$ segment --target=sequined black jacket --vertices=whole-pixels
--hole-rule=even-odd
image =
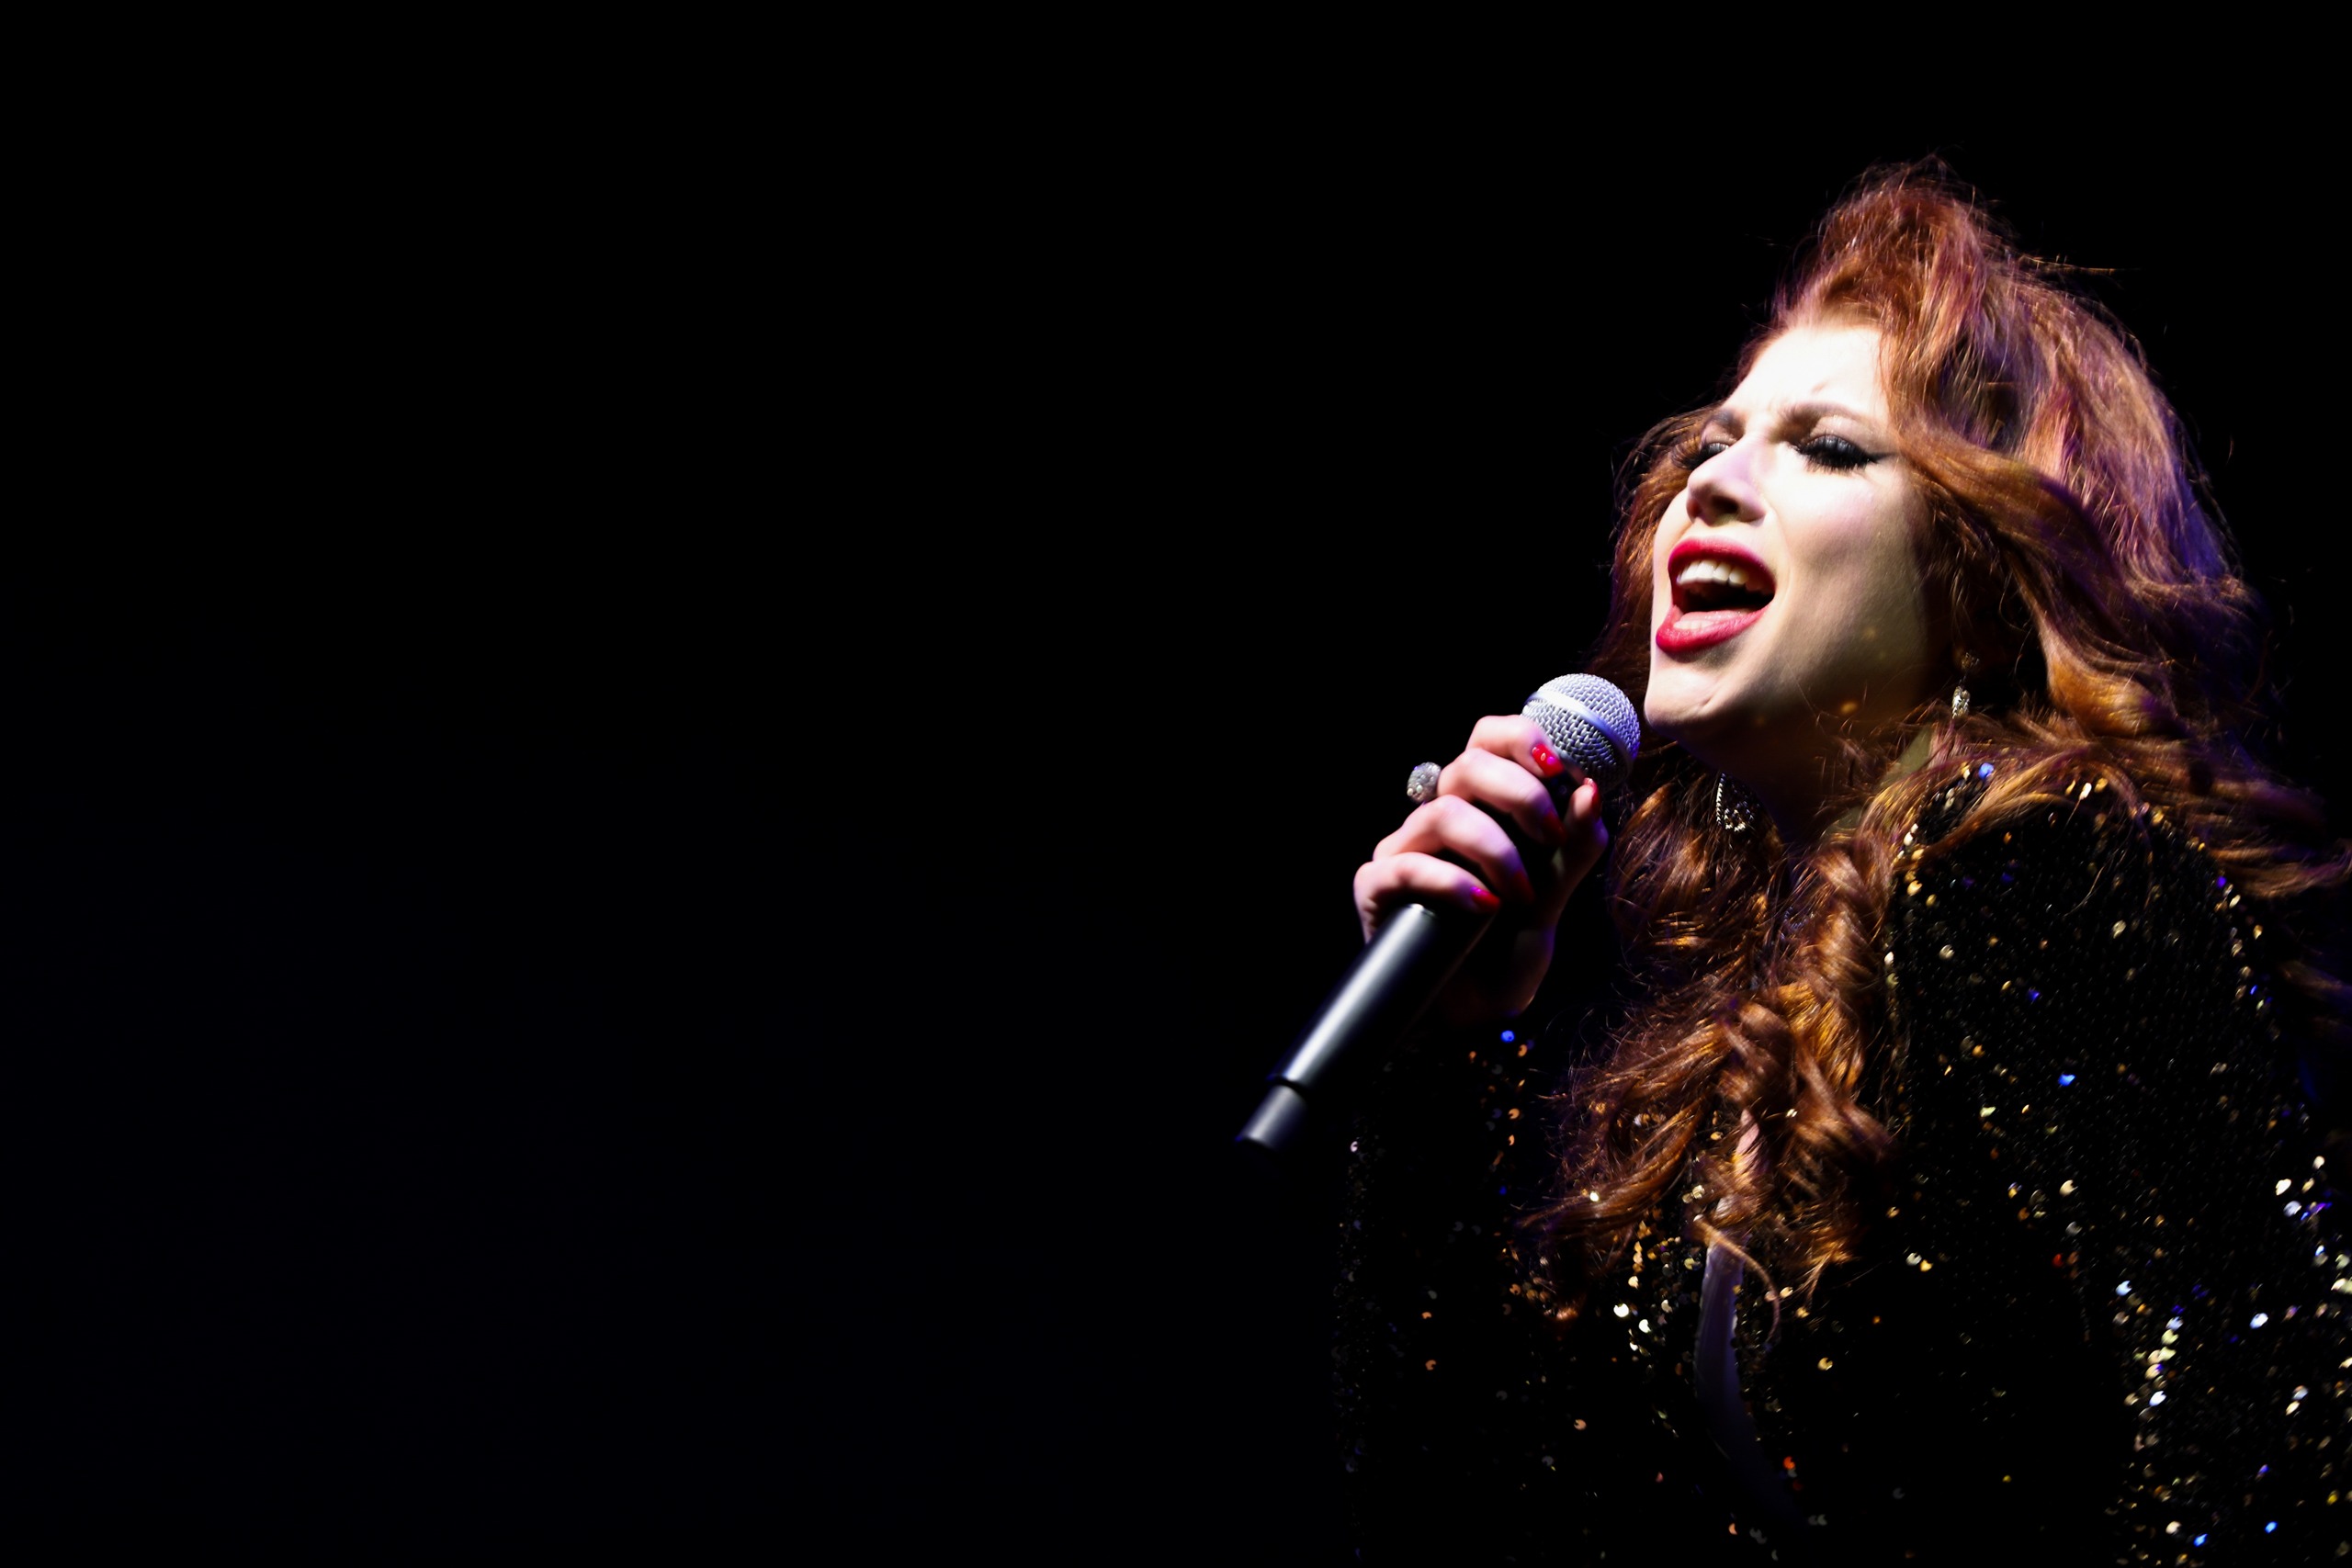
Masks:
[[[2346,1428],[2352,1276],[2292,1055],[2271,1021],[2261,914],[2161,815],[2130,819],[2095,783],[2066,806],[1905,862],[1889,908],[1884,998],[1897,1054],[1881,1113],[1900,1140],[1900,1169],[1860,1263],[1831,1273],[1808,1307],[1773,1315],[1755,1282],[1739,1291],[1737,1363],[1777,1506],[1754,1506],[1699,1417],[1690,1374],[1704,1249],[1685,1236],[1683,1213],[1654,1215],[1617,1272],[1590,1283],[1587,1307],[1563,1329],[1540,1282],[1563,1266],[1514,1219],[1547,1181],[1548,1048],[1509,1033],[1420,1045],[1382,1073],[1355,1128],[1338,1291],[1337,1389],[1361,1551],[1365,1562],[2307,1562],[2351,1553],[2352,1501],[2336,1502]],[[1922,852],[1965,803],[1962,779],[1913,832]]]

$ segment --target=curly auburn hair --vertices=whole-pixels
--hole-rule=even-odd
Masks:
[[[2188,459],[2179,424],[2130,336],[2027,254],[1936,164],[1875,170],[1830,212],[1736,367],[1740,378],[1778,334],[1807,323],[1857,321],[1877,327],[1896,446],[1929,505],[1916,547],[1930,611],[1973,664],[1976,709],[1959,721],[1926,707],[1873,738],[1836,737],[1848,766],[1842,824],[1790,856],[1768,825],[1736,837],[1714,828],[1712,770],[1673,744],[1643,756],[1612,858],[1613,908],[1653,1005],[1621,1030],[1608,1061],[1573,1078],[1566,1097],[1565,1195],[1535,1220],[1608,1258],[1678,1185],[1695,1180],[1718,1202],[1691,1210],[1694,1234],[1730,1245],[1769,1280],[1776,1269],[1808,1298],[1828,1268],[1857,1256],[1865,1206],[1887,1169],[1896,1137],[1880,1113],[1894,1051],[1876,960],[1903,832],[1960,758],[1998,760],[1994,780],[1933,854],[2057,800],[2063,781],[2092,776],[2178,820],[2237,883],[2269,905],[2304,953],[2348,872],[2342,846],[2326,844],[2319,804],[2269,774],[2243,741],[2262,715],[2260,611]],[[1635,453],[1614,555],[1611,619],[1589,667],[1638,696],[1647,682],[1654,533],[1688,478],[1688,454],[1710,410],[1664,421]],[[2278,976],[2307,1032],[2334,1031],[2347,993],[2308,956]],[[1940,764],[1897,776],[1894,761],[1926,730]],[[1704,1138],[1719,1114],[1752,1122],[1754,1136]]]

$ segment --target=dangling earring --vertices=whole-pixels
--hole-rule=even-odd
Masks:
[[[1978,666],[1979,661],[1973,654],[1962,649],[1956,655],[1959,675],[1952,694],[1951,714],[1952,720],[1956,721],[1967,716],[1971,709],[1971,695],[1967,683],[1968,677]]]
[[[1753,827],[1758,808],[1756,799],[1745,786],[1726,773],[1719,772],[1714,793],[1714,815],[1717,827],[1728,834],[1744,834]]]

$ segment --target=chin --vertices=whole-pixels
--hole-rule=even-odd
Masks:
[[[1644,697],[1645,729],[1662,738],[1684,742],[1721,722],[1721,683],[1713,679],[1697,678],[1698,672],[1685,666],[1654,669]]]
[[[1759,693],[1728,688],[1722,681],[1690,679],[1696,672],[1685,668],[1661,673],[1645,694],[1644,713],[1645,742],[1673,741],[1707,766],[1739,773],[1752,770],[1760,762],[1757,750],[1762,732],[1773,728],[1769,711],[1758,705]]]

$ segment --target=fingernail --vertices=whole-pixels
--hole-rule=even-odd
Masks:
[[[1475,906],[1482,911],[1491,911],[1498,908],[1501,902],[1498,896],[1481,886],[1471,890],[1470,897]]]
[[[1559,759],[1545,741],[1539,739],[1532,746],[1532,756],[1538,767],[1547,775],[1561,772],[1563,765]]]

